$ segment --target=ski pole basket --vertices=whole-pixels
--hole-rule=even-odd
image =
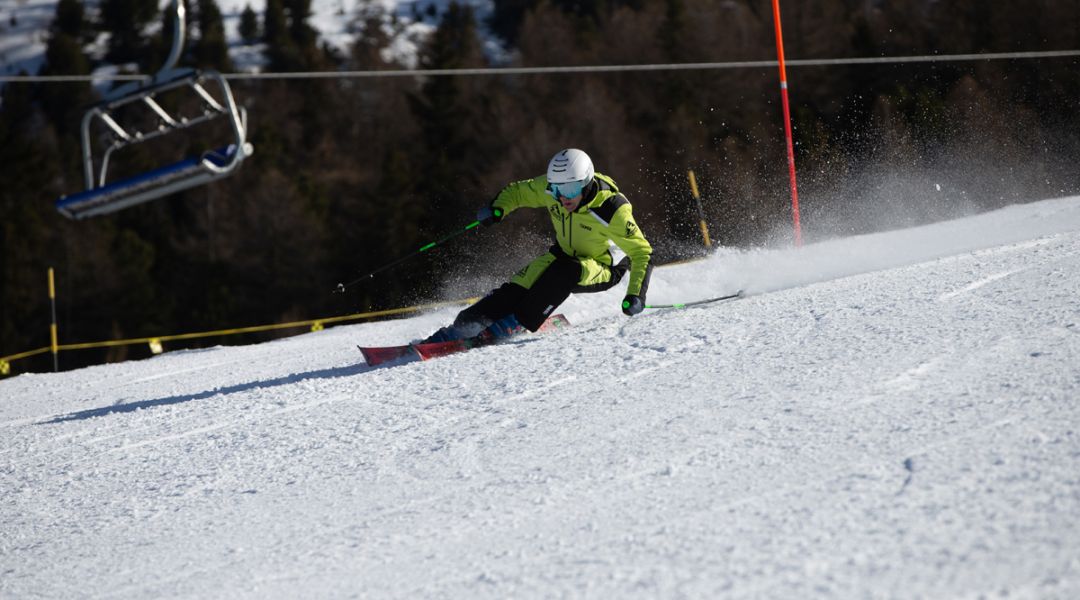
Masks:
[[[164,66],[147,83],[139,82],[118,88],[103,101],[87,110],[82,120],[81,135],[85,190],[56,200],[57,210],[73,220],[109,213],[220,179],[232,173],[254,149],[246,140],[246,112],[236,104],[227,81],[218,72],[174,68],[183,44],[184,18],[183,3],[174,0],[176,15],[172,51]],[[154,169],[113,181],[107,179],[113,152],[180,132],[214,120],[225,120],[229,137],[206,151]],[[164,105],[190,103],[193,99],[199,107],[194,114],[180,115],[180,109],[166,109]],[[95,159],[95,150],[103,150],[100,159]],[[216,88],[217,95],[211,94],[207,87]],[[105,133],[94,140],[95,132]]]

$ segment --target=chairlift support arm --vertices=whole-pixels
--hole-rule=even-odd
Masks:
[[[173,0],[172,5],[175,12],[173,45],[164,65],[148,82],[134,82],[114,90],[102,102],[88,110],[83,117],[81,130],[85,191],[58,199],[57,208],[66,216],[77,219],[111,212],[218,179],[231,173],[254,150],[246,140],[247,131],[246,112],[236,102],[228,82],[217,72],[175,68],[184,45],[185,25],[183,2]],[[223,147],[206,152],[196,159],[189,159],[117,182],[108,183],[108,171],[113,153],[118,150],[216,119],[225,116],[230,126],[232,140]],[[157,96],[186,88],[200,98],[203,108],[199,115],[190,117],[171,114],[157,100]],[[154,129],[144,132],[125,125],[115,116],[120,109],[136,104],[148,108],[158,124]],[[99,166],[95,166],[93,130],[94,121],[100,121],[112,137],[101,157]],[[219,94],[218,99],[205,88],[206,83],[216,84]]]

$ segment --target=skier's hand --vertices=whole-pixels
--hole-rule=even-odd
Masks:
[[[499,208],[493,208],[489,205],[485,205],[477,211],[476,219],[483,225],[490,225],[499,222],[504,215],[503,210]]]
[[[622,310],[625,315],[632,316],[641,313],[645,307],[644,299],[635,295],[627,295],[622,302]]]

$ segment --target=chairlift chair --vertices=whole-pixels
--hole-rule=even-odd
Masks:
[[[226,79],[216,71],[174,68],[183,47],[185,24],[183,2],[172,0],[175,15],[172,48],[164,66],[147,82],[137,82],[120,87],[86,112],[82,121],[81,134],[85,187],[85,191],[62,197],[55,202],[57,210],[69,218],[78,219],[110,213],[186,189],[206,184],[230,175],[254,150],[246,140],[246,111],[238,107]],[[220,118],[227,119],[232,138],[222,146],[141,174],[110,182],[107,178],[110,160],[115,151],[193,127]],[[194,93],[202,108],[201,114],[194,116],[174,116],[155,98],[184,89]],[[129,124],[125,125],[117,113],[134,110],[156,122],[156,129],[140,131]],[[95,123],[105,127],[106,139],[95,144],[91,138]],[[208,92],[205,84],[217,84],[219,99]],[[100,161],[95,161],[94,146],[105,149]]]

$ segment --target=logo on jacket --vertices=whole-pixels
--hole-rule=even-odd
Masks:
[[[626,237],[632,237],[638,233],[638,228],[634,221],[628,221],[626,225]]]

